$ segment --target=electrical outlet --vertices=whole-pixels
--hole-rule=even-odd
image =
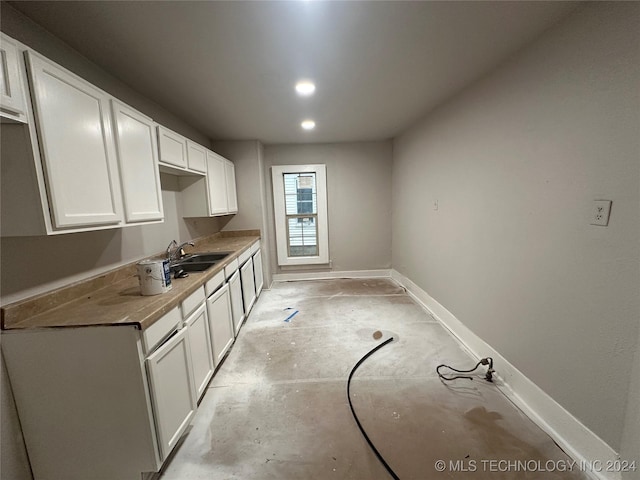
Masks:
[[[612,201],[608,200],[595,200],[593,206],[590,223],[591,225],[606,226],[608,225],[611,207]]]

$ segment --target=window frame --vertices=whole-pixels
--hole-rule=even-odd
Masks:
[[[283,165],[271,167],[273,191],[274,213],[276,236],[276,247],[278,266],[329,264],[328,225],[327,193],[326,184],[326,165],[321,164],[313,165]],[[294,174],[297,173],[316,173],[317,235],[318,256],[289,256],[289,251],[284,189],[284,174]],[[309,218],[309,214],[301,215]]]

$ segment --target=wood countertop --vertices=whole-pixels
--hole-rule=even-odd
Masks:
[[[120,325],[134,325],[143,330],[147,328],[196,290],[252,245],[256,241],[260,239],[259,231],[244,231],[240,232],[223,232],[196,241],[195,247],[187,247],[192,252],[233,252],[221,262],[203,272],[189,272],[188,278],[172,279],[172,289],[165,293],[152,296],[141,296],[136,269],[138,261],[118,268],[105,274],[11,304],[2,307],[2,330]]]

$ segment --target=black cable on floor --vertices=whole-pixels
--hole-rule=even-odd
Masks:
[[[458,373],[472,373],[480,367],[480,365],[485,365],[489,367],[486,373],[485,378],[488,382],[492,382],[494,370],[493,369],[493,360],[490,356],[482,359],[478,362],[474,368],[467,370],[461,370],[442,364],[437,366],[436,371],[439,377],[443,380],[447,381],[451,381],[459,378],[463,378],[473,380],[473,377],[466,375],[456,375],[448,377],[444,375],[451,375],[449,374],[444,374],[440,372],[440,369],[444,367]]]
[[[378,451],[368,436],[361,424],[356,414],[351,401],[350,392],[350,385],[352,377],[360,365],[371,355],[395,339],[391,337],[379,345],[378,345],[361,358],[352,369],[349,375],[347,385],[347,395],[350,408],[357,425],[368,444],[378,459],[383,465],[394,480],[400,480],[399,478]]]

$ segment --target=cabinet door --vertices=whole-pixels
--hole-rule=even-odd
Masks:
[[[231,277],[228,282],[230,291],[232,314],[234,330],[235,335],[237,336],[245,317],[243,303],[241,282],[239,269]]]
[[[227,160],[225,162],[225,171],[226,183],[227,197],[228,213],[238,213],[237,193],[236,188],[235,169],[235,165],[231,161]]]
[[[260,295],[264,283],[263,276],[262,266],[261,251],[259,250],[253,255],[253,264],[255,287],[256,297]]]
[[[187,140],[187,151],[188,169],[196,171],[206,173],[206,149],[194,142]]]
[[[0,37],[0,107],[5,111],[13,115],[20,115],[25,113],[25,106],[24,91],[19,68],[19,53],[16,42],[3,34]]]
[[[147,368],[149,376],[151,395],[161,458],[163,462],[174,447],[189,424],[196,410],[196,399],[193,387],[194,382],[193,377],[189,344],[186,328],[182,328],[162,346],[147,358]]]
[[[255,301],[256,297],[254,277],[253,264],[252,259],[251,258],[240,268],[245,315],[248,315]]]
[[[180,135],[162,126],[158,126],[159,160],[160,162],[187,169],[187,158],[186,139]]]
[[[234,337],[229,289],[229,285],[227,283],[215,293],[209,297],[207,301],[213,348],[215,365],[218,366],[233,343]]]
[[[214,360],[211,339],[210,327],[207,314],[206,304],[204,302],[189,318],[185,323],[188,329],[189,343],[193,368],[194,388],[196,399],[199,399],[203,395],[214,372]]]
[[[125,217],[127,222],[137,222],[157,220],[163,220],[163,208],[157,156],[157,145],[153,120],[119,102],[112,100],[112,109],[117,153],[123,194]]]
[[[225,172],[225,159],[214,153],[209,151],[207,154],[207,192],[209,203],[210,216],[223,215],[227,214],[228,209],[227,204],[226,181]]]
[[[46,179],[46,184],[54,226],[58,228],[113,224],[122,222],[122,204],[109,108],[108,96],[79,77],[37,55],[28,52],[28,64],[30,68],[36,119]]]

